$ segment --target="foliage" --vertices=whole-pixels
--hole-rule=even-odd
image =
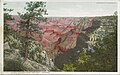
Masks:
[[[77,68],[74,67],[74,64],[70,63],[68,64],[64,64],[64,66],[63,70],[66,71],[73,71]]]
[[[9,35],[14,35],[10,33],[15,32],[13,31],[9,28],[9,25],[5,22],[8,20],[13,20],[15,18],[12,18],[12,17],[9,13],[13,11],[13,9],[4,8],[4,42],[8,42],[10,39],[9,40]],[[6,4],[7,3],[3,4],[6,5]]]
[[[40,44],[37,42],[31,37],[29,36],[33,36],[32,33],[33,32],[35,32],[39,34],[40,35],[42,34],[39,27],[38,28],[38,23],[39,25],[40,21],[44,21],[47,19],[43,17],[43,14],[47,14],[47,12],[45,8],[45,2],[27,2],[27,7],[25,8],[26,10],[26,12],[22,14],[20,13],[18,13],[21,19],[20,20],[19,24],[17,25],[19,29],[20,30],[15,31],[10,28],[10,25],[7,24],[7,21],[15,21],[13,20],[17,21],[13,18],[11,17],[13,16],[8,13],[12,11],[12,9],[10,9],[4,8],[4,38],[4,44],[8,43],[7,46],[11,47],[8,49],[4,49],[4,70],[7,71],[25,71],[29,70],[29,69],[25,67],[24,63],[23,58],[24,57],[26,61],[27,58],[33,62],[42,63],[40,64],[44,63],[46,66],[45,62],[46,63],[44,58],[42,57],[41,53],[42,49]],[[25,31],[26,32],[26,36],[22,36],[21,33]],[[37,60],[36,58],[37,56]]]
[[[104,17],[100,18],[103,20],[101,22],[102,28],[99,28],[94,32],[90,36],[94,34],[94,36],[92,36],[92,41],[90,37],[90,39],[88,45],[92,46],[91,47],[91,49],[88,48],[88,50],[84,52],[84,49],[80,54],[79,58],[78,59],[75,63],[70,63],[73,65],[70,67],[70,64],[65,64],[63,69],[64,71],[68,71],[67,69],[70,68],[69,70],[70,71],[89,71],[93,72],[91,71],[100,72],[112,72],[117,71],[117,25],[116,27],[117,23],[117,16],[113,16],[115,15],[111,16]],[[92,48],[93,52],[91,50]],[[74,67],[74,70],[73,69]]]
[[[38,28],[38,23],[39,25],[40,21],[44,21],[47,19],[43,18],[44,13],[46,15],[47,14],[47,10],[44,8],[46,7],[45,2],[26,2],[27,7],[23,8],[27,11],[26,12],[22,14],[18,12],[19,15],[21,19],[20,21],[19,28],[20,31],[19,32],[20,35],[18,36],[21,43],[21,47],[20,48],[22,57],[24,57],[26,61],[27,57],[28,59],[28,54],[31,47],[33,47],[33,44],[35,43],[31,42],[35,40],[32,38],[34,35],[33,36],[34,32],[40,35],[42,34],[39,27]],[[22,34],[21,36],[22,32],[26,32],[25,33],[22,37]]]

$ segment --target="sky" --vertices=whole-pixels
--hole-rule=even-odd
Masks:
[[[48,15],[46,16],[51,17],[79,17],[92,16],[90,17],[95,16],[103,16],[112,15],[117,9],[117,2],[47,2],[46,5],[46,9],[47,7]],[[17,12],[25,12],[24,7],[26,6],[25,3],[26,2],[6,2],[7,4],[7,5],[3,7],[5,7],[14,9],[15,10],[10,13],[13,15],[17,15]]]

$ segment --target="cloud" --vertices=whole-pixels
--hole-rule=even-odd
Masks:
[[[66,16],[71,17],[87,16],[99,16],[112,15],[117,9],[117,4],[116,3],[112,3],[108,4],[109,3],[105,4],[107,3],[101,4],[96,4],[96,2],[71,2],[73,3],[68,2],[64,2],[64,6],[63,3],[56,3],[52,2],[49,6],[49,2],[48,5],[49,8],[51,7],[53,9],[49,9],[48,8],[48,13],[49,15],[47,16],[57,16],[61,17],[59,16],[64,17],[68,17]],[[56,8],[55,6],[54,8],[55,4],[57,4]]]
[[[94,2],[47,2],[46,6],[47,4],[48,17],[78,17],[82,16],[80,17],[87,16],[97,16],[112,15],[117,9],[117,3],[102,3],[102,4]],[[18,11],[19,12],[24,12],[25,2],[8,2],[8,5],[5,7],[12,8],[15,10],[10,14],[16,15]]]

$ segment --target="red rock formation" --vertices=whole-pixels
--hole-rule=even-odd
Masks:
[[[81,18],[48,18],[47,22],[41,22],[38,24],[40,28],[42,28],[43,35],[42,33],[41,37],[38,33],[34,32],[32,34],[34,35],[32,36],[36,41],[40,42],[40,43],[45,51],[47,52],[48,56],[52,59],[54,59],[54,56],[58,54],[66,51],[70,49],[75,47],[76,45],[77,38],[78,36],[82,31],[82,30],[92,26],[92,22],[93,18],[87,18],[87,20],[84,20]],[[8,25],[9,24],[11,25],[11,29],[15,30],[16,32],[19,29],[17,25],[18,24],[18,20],[20,19],[16,19],[15,21],[8,21]],[[20,35],[26,36],[23,33]],[[78,22],[78,24],[81,22],[81,24],[80,25],[77,25]],[[74,23],[76,23],[76,24],[75,26]],[[83,23],[82,23],[83,21],[85,22]]]

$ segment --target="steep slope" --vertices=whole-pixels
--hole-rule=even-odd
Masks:
[[[36,64],[36,66],[38,62],[39,63],[38,65],[40,66],[44,64],[44,65],[48,67],[45,69],[35,68],[37,69],[32,68],[31,70],[35,70],[39,69],[39,71],[46,70],[48,70],[54,66],[53,61],[55,64],[55,66],[59,67],[57,68],[62,68],[64,64],[70,62],[68,61],[72,61],[74,62],[77,58],[78,54],[80,53],[83,48],[88,46],[86,42],[87,42],[89,38],[88,35],[94,31],[95,29],[99,28],[99,27],[101,23],[99,20],[101,18],[97,17],[98,18],[92,17],[68,17],[66,18],[48,18],[46,22],[41,22],[38,24],[39,28],[42,33],[42,35],[38,33],[34,32],[31,34],[34,36],[30,36],[28,37],[32,37],[37,43],[41,45],[39,48],[41,49],[35,49],[29,50],[30,56],[28,56],[28,60],[27,62]],[[15,19],[14,21],[8,21],[9,27],[11,29],[17,32],[18,33],[20,31],[21,35],[22,36],[26,36],[25,33],[27,32],[22,31],[19,30],[19,23],[20,18],[17,16],[12,16],[16,18]],[[44,52],[43,53],[43,54],[40,53]],[[8,54],[13,54],[11,53],[10,53]],[[45,61],[44,62],[44,63],[41,62]],[[6,55],[5,57],[7,57]],[[18,53],[19,55],[19,52]],[[50,66],[51,65],[53,66]]]
[[[54,59],[56,55],[62,52],[68,51],[67,50],[75,47],[76,45],[76,41],[79,34],[83,32],[82,31],[92,26],[92,22],[93,18],[91,17],[87,17],[75,18],[71,18],[67,17],[69,18],[48,18],[46,22],[40,22],[38,25],[43,33],[41,36],[39,33],[33,32],[32,35],[34,36],[28,36],[33,38],[41,44],[43,49],[45,50],[47,54],[50,59]],[[25,36],[26,38],[26,32],[24,31],[19,30],[19,22],[20,18],[16,16],[12,16],[16,19],[13,21],[14,20],[6,22],[9,24],[11,29],[17,32],[20,32],[21,34],[21,36]]]
[[[98,28],[100,27],[101,23],[102,22],[97,19],[99,18],[95,18],[92,24],[94,24],[92,26],[86,29],[84,29],[85,33],[81,33],[78,37],[76,41],[76,46],[74,48],[70,49],[66,52],[63,53],[59,55],[55,58],[55,62],[54,62],[56,66],[60,69],[62,69],[64,64],[71,62],[75,62],[76,60],[76,58],[77,60],[80,53],[81,51],[82,53],[83,48],[87,48],[88,46],[87,42],[90,38],[89,39],[88,35]]]

